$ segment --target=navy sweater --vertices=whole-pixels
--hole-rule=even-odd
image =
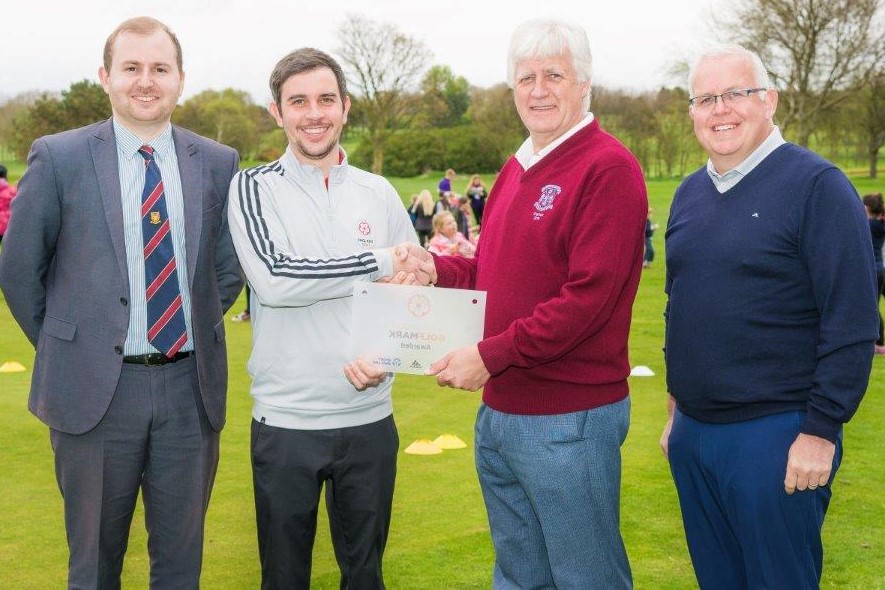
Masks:
[[[860,199],[845,175],[833,165],[808,150],[786,143],[767,157],[736,186],[720,195],[704,168],[684,180],[674,196],[666,236],[668,309],[665,351],[668,387],[682,413],[704,422],[723,423],[740,421],[791,410],[807,411],[802,432],[835,441],[842,427],[856,411],[867,385],[878,327],[876,282],[869,229]]]

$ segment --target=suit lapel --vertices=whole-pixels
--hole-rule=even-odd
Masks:
[[[122,201],[117,150],[117,145],[114,137],[112,119],[98,126],[89,140],[89,145],[98,183],[106,220],[121,274],[126,282],[128,291],[128,272],[126,258]]]
[[[173,139],[178,162],[183,195],[185,226],[185,236],[188,284],[192,290],[199,251],[199,247],[202,225],[203,167],[203,160],[198,145],[189,140],[173,125]]]

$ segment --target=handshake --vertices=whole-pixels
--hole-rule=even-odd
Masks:
[[[429,252],[417,244],[408,241],[391,248],[391,254],[393,265],[393,276],[381,278],[379,282],[410,285],[426,285],[434,283],[438,280],[433,258]]]

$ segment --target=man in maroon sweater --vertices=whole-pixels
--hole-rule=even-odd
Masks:
[[[619,528],[620,450],[629,426],[627,342],[633,304],[641,272],[647,202],[645,183],[639,164],[626,148],[600,128],[590,109],[591,54],[586,33],[578,26],[556,21],[531,21],[516,28],[507,61],[517,110],[530,136],[502,170],[492,190],[484,216],[483,233],[476,258],[435,257],[439,285],[488,291],[484,338],[478,345],[456,350],[430,367],[441,385],[473,390],[485,386],[476,426],[475,457],[496,553],[494,588],[631,588],[631,573]]]

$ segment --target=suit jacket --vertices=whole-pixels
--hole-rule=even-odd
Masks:
[[[89,431],[100,422],[110,403],[121,374],[123,347],[128,328],[130,288],[127,269],[117,148],[111,119],[96,124],[35,140],[28,157],[28,169],[19,184],[19,193],[12,206],[12,221],[3,241],[0,259],[0,284],[10,310],[36,351],[28,409],[51,428],[75,435]],[[236,151],[173,125],[173,136],[183,190],[188,284],[190,289],[193,339],[201,395],[208,420],[217,431],[223,427],[225,416],[227,365],[223,314],[234,302],[244,282],[228,229],[226,208],[230,180],[239,168]]]

